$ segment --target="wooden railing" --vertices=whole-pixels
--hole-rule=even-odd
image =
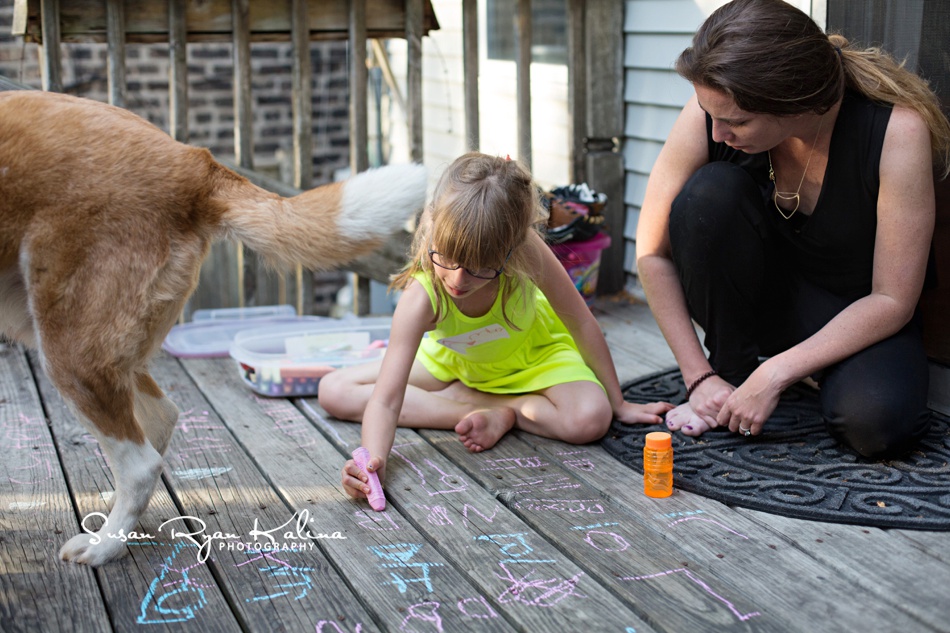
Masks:
[[[319,40],[348,39],[350,102],[349,132],[350,168],[354,173],[368,169],[367,44],[371,39],[401,37],[410,40],[409,78],[421,78],[421,37],[438,26],[429,0],[290,0],[284,3],[244,0],[207,0],[198,4],[179,0],[16,0],[12,33],[40,44],[41,77],[43,90],[63,91],[63,76],[59,45],[63,42],[105,42],[109,103],[126,107],[126,43],[169,43],[169,134],[178,141],[188,142],[188,116],[187,47],[189,43],[230,41],[233,48],[234,136],[235,160],[230,166],[260,186],[283,195],[293,195],[313,186],[310,42]],[[290,41],[292,46],[292,138],[293,187],[254,172],[253,121],[251,82],[251,41]],[[299,313],[312,311],[312,279],[299,269],[289,275],[260,270],[256,257],[238,244],[218,244],[202,269],[202,283],[188,308],[236,306],[288,301],[294,293]],[[409,237],[404,232],[380,252],[347,266],[359,276],[357,311],[368,311],[368,279],[383,281],[404,262]],[[412,80],[404,100],[408,111],[413,160],[421,161],[421,79]],[[383,54],[383,46],[375,46],[376,56]]]
[[[406,95],[400,95],[378,42],[372,50],[407,118],[410,160],[423,163],[422,36],[438,25],[429,0],[290,0],[280,3],[245,0],[162,0],[16,0],[13,33],[41,44],[41,61],[44,90],[62,90],[59,42],[94,41],[108,42],[109,99],[118,106],[125,103],[124,50],[127,42],[169,42],[170,73],[169,90],[169,126],[172,137],[188,142],[187,115],[186,44],[203,41],[232,41],[234,54],[235,164],[244,170],[253,170],[251,134],[250,42],[255,41],[291,41],[293,49],[293,146],[294,186],[299,190],[311,186],[309,99],[310,92],[309,41],[340,38],[349,42],[350,130],[350,167],[355,173],[369,166],[367,146],[367,42],[394,37],[407,39]],[[574,182],[586,181],[609,198],[605,213],[613,245],[602,254],[598,289],[612,293],[624,288],[624,173],[619,141],[623,133],[623,69],[620,25],[623,19],[623,5],[617,0],[567,0],[569,96],[571,115],[571,177]],[[531,56],[531,0],[517,1],[517,103],[519,159],[532,167],[530,74]],[[465,146],[471,150],[479,149],[478,40],[477,0],[461,0],[463,24]],[[244,258],[240,247],[225,262],[237,257],[237,296],[231,304],[245,305],[261,294],[252,287],[259,275],[254,257]],[[387,267],[378,262],[364,269],[357,287],[357,312],[368,309],[368,278],[383,281],[398,263]],[[310,294],[295,281],[300,298]],[[298,308],[307,312],[307,304],[298,300]]]

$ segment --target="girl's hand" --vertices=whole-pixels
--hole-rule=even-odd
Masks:
[[[728,427],[730,431],[744,434],[747,430],[754,434],[760,433],[762,427],[777,406],[782,390],[781,386],[772,376],[767,366],[763,364],[737,389],[726,400],[717,417],[717,424]]]
[[[368,483],[369,478],[352,459],[345,461],[342,471],[342,484],[345,492],[352,498],[367,498],[370,490]],[[368,467],[377,473],[382,484],[384,480],[385,463],[378,457],[374,457],[369,460]]]
[[[660,402],[644,404],[639,404],[627,402],[623,402],[620,407],[614,414],[616,419],[625,424],[658,424],[663,422],[663,415],[675,406],[667,402]]]

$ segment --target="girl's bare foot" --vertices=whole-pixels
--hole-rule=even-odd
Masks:
[[[699,436],[711,428],[709,424],[697,415],[692,409],[688,402],[678,406],[666,413],[665,419],[667,427],[672,431],[681,430],[684,435],[693,436]]]
[[[455,427],[456,432],[467,449],[473,452],[480,452],[491,448],[514,426],[516,415],[513,409],[505,407],[504,408],[480,410],[470,414],[461,420]]]

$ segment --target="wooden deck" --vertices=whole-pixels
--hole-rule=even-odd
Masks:
[[[346,455],[359,443],[359,426],[326,419],[315,400],[261,399],[241,384],[230,359],[181,361],[165,355],[155,362],[155,376],[184,412],[166,459],[165,473],[127,558],[97,570],[59,562],[55,552],[89,514],[104,511],[114,484],[95,442],[79,427],[27,355],[14,346],[0,351],[0,419],[4,433],[0,503],[0,631],[295,631],[345,633],[377,631],[603,631],[644,633],[648,631],[950,631],[950,535],[805,522],[726,506],[682,491],[663,501],[644,497],[640,477],[595,446],[576,447],[516,433],[485,454],[468,454],[451,433],[399,431],[390,465],[387,512],[377,514],[342,495],[338,476]],[[597,310],[623,381],[673,365],[672,359],[644,305],[601,300]],[[262,551],[269,534],[277,548]]]

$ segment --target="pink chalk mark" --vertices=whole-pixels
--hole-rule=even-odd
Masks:
[[[494,507],[490,516],[485,515],[471,504],[464,504],[462,512],[464,518],[471,523],[473,523],[472,519],[469,518],[469,511],[470,511],[482,518],[486,523],[492,523],[498,511],[498,507]]]
[[[505,458],[496,460],[489,460],[489,464],[495,465],[492,467],[481,468],[482,471],[506,470],[512,470],[520,468],[540,468],[550,465],[543,461],[540,456],[530,456],[528,457]]]
[[[375,513],[369,513],[362,510],[353,513],[361,520],[357,524],[365,529],[375,531],[397,531],[401,529],[395,522],[387,512]],[[386,522],[392,527],[374,527],[369,524],[378,524]]]
[[[403,446],[409,446],[409,444],[404,444],[396,446],[391,449],[391,453],[401,459],[416,473],[420,480],[420,483],[429,496],[433,496],[445,494],[451,494],[461,492],[468,488],[468,482],[460,475],[447,473],[441,469],[429,459],[425,459],[425,464],[433,470],[439,473],[439,482],[447,485],[447,489],[433,490],[431,489],[425,473],[419,466],[414,463],[404,455],[400,453],[398,449]]]
[[[629,543],[621,536],[615,533],[596,530],[591,530],[587,532],[585,540],[591,546],[601,551],[612,552],[620,552],[624,551],[630,547]],[[591,535],[595,534],[604,535],[613,539],[617,547],[601,547],[596,544],[594,539]]]
[[[584,575],[582,571],[569,579],[557,578],[532,580],[528,581],[529,577],[536,573],[535,568],[520,578],[516,578],[503,562],[498,564],[507,575],[494,574],[500,579],[510,583],[508,589],[498,596],[498,602],[504,604],[514,602],[518,602],[529,606],[550,607],[571,596],[583,598],[587,597],[576,592],[579,578]]]
[[[743,614],[728,600],[714,591],[711,587],[702,580],[696,576],[689,570],[681,567],[680,569],[670,570],[650,575],[640,576],[624,577],[620,580],[649,580],[678,573],[682,573],[694,583],[701,587],[706,593],[722,603],[741,621],[745,621],[753,617],[762,615],[759,611]]]
[[[290,569],[295,569],[297,568],[276,557],[273,554],[262,552],[259,556],[252,558],[240,563],[236,564],[235,567],[240,567],[266,558],[266,559]]]
[[[437,602],[423,602],[409,606],[407,610],[409,615],[404,618],[399,630],[405,630],[409,621],[414,619],[432,623],[439,632],[443,631],[442,619],[438,612],[438,610],[441,605]]]
[[[337,633],[347,633],[344,629],[341,628],[337,622],[324,620],[320,620],[317,624],[315,633],[324,633],[324,626],[332,626],[334,631]],[[353,629],[353,633],[362,633],[362,623],[357,623],[355,628]]]
[[[48,480],[53,478],[50,460],[45,458],[41,459],[34,455],[29,456],[34,463],[13,469],[14,472],[21,471],[40,471],[41,474],[45,468],[45,475],[34,476],[26,480],[21,480],[13,477],[9,477],[9,481],[16,484],[21,484],[25,485]]]

